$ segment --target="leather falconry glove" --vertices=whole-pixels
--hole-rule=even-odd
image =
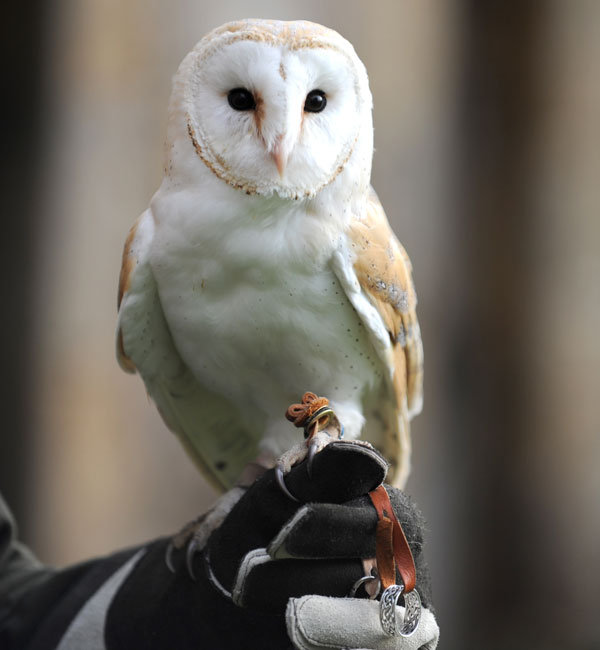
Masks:
[[[315,456],[309,477],[306,461],[292,468],[285,478],[286,487],[299,501],[292,501],[279,487],[273,469],[266,472],[244,494],[217,530],[213,532],[205,548],[191,557],[191,568],[196,580],[190,579],[184,550],[174,552],[172,574],[163,562],[167,539],[151,545],[118,592],[109,611],[105,637],[108,650],[131,648],[262,648],[358,648],[435,649],[438,631],[432,612],[429,578],[422,551],[422,523],[417,509],[401,491],[388,487],[391,503],[405,533],[416,564],[417,585],[424,608],[421,623],[412,637],[387,637],[379,623],[379,603],[369,600],[365,589],[363,559],[376,557],[377,514],[367,494],[382,483],[388,466],[376,450],[354,442],[334,441]],[[347,598],[355,588],[355,598]]]

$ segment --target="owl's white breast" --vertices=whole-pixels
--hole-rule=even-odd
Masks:
[[[163,308],[177,349],[200,383],[223,395],[254,415],[257,427],[267,426],[274,416],[290,434],[287,440],[281,439],[282,451],[298,436],[281,418],[286,407],[308,389],[327,396],[343,410],[356,411],[345,424],[351,436],[358,436],[362,422],[361,403],[365,390],[383,382],[384,370],[359,319],[329,265],[333,250],[339,245],[344,213],[331,215],[325,203],[299,204],[251,196],[234,202],[207,201],[193,192],[168,193],[152,202],[157,227],[150,257]]]

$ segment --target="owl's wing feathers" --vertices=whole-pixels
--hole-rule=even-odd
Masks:
[[[391,424],[394,430],[386,432],[384,453],[392,463],[396,484],[402,485],[407,478],[410,458],[409,420],[422,410],[423,352],[420,331],[416,313],[417,300],[411,274],[412,268],[407,254],[393,233],[375,192],[371,191],[365,213],[354,218],[347,233],[347,245],[335,255],[333,267],[349,298],[368,330],[377,352],[387,366],[393,387],[393,406],[396,422]],[[385,410],[387,405],[380,400],[379,408]]]
[[[239,415],[229,402],[200,386],[182,359],[175,347],[161,304],[157,287],[148,258],[154,231],[153,217],[149,210],[142,214],[130,232],[125,245],[119,285],[119,317],[117,333],[117,357],[122,368],[129,372],[139,372],[166,425],[177,435],[186,450],[208,480],[219,490],[230,488],[238,478],[242,468],[256,455],[256,441],[247,433]]]

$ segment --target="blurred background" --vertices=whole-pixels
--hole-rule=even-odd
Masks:
[[[239,17],[304,18],[331,26],[349,39],[368,68],[374,98],[375,144],[373,183],[413,262],[426,358],[425,409],[413,423],[414,467],[408,488],[428,520],[428,552],[444,649],[600,648],[600,291],[600,1],[354,0],[253,1],[131,0],[28,0],[3,11],[0,65],[3,79],[2,128],[3,235],[0,239],[3,427],[0,437],[0,489],[16,513],[23,538],[45,562],[63,565],[173,531],[208,507],[215,496],[199,476],[146,397],[141,380],[121,373],[114,358],[117,277],[125,234],[159,185],[171,75],[201,35],[220,24]]]

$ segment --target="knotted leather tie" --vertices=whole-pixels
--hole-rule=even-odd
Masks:
[[[416,570],[413,556],[403,530],[395,515],[386,488],[382,485],[368,494],[377,512],[378,520],[376,534],[376,552],[377,568],[383,591],[396,583],[396,569],[398,570],[404,584],[404,594],[409,593],[414,589],[416,582]]]

